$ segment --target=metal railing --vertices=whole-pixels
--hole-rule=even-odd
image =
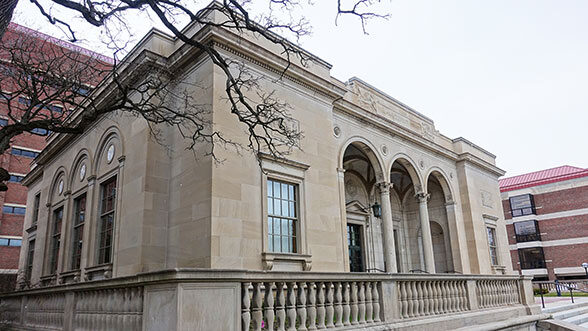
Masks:
[[[548,294],[552,289],[556,292],[558,297],[562,297],[562,290],[564,291],[568,290],[570,293],[571,302],[575,304],[574,300],[573,291],[584,293],[588,293],[588,290],[582,289],[578,286],[582,284],[585,286],[588,285],[588,282],[581,282],[571,281],[563,282],[556,280],[554,281],[539,281],[533,282],[534,287],[535,289],[535,285],[538,286],[541,298],[542,308],[545,308],[544,295],[544,289],[548,291]]]

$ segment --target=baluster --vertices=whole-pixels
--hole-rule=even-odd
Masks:
[[[495,307],[496,305],[497,300],[496,289],[496,284],[494,281],[490,281],[491,295],[491,307]]]
[[[335,285],[335,327],[339,327],[343,326],[342,319],[342,310],[343,312],[342,303],[342,286],[341,282],[336,282]]]
[[[452,285],[453,282],[449,280],[447,282],[446,280],[447,288],[447,295],[448,307],[448,311],[449,313],[453,313],[455,311],[454,308],[454,298]]]
[[[424,316],[425,314],[425,305],[426,299],[424,289],[424,281],[420,281],[418,282],[417,283],[417,290],[419,301],[419,316]]]
[[[263,308],[264,306],[264,314],[266,322],[267,322],[266,326],[269,331],[274,331],[274,301],[273,290],[274,282],[265,282],[264,284],[265,290],[265,294]]]
[[[350,284],[351,288],[351,324],[353,325],[357,325],[358,323],[358,292],[357,283],[353,282]]]
[[[459,281],[453,281],[453,290],[454,294],[455,310],[456,312],[460,312],[461,310],[460,304],[461,304],[460,300],[459,285]]]
[[[451,303],[451,311],[453,312],[457,312],[457,291],[455,281],[450,281],[450,285]]]
[[[251,308],[251,312],[253,325],[253,330],[257,331],[261,330],[262,318],[262,301],[261,288],[260,283],[256,282],[253,285],[253,292]]]
[[[318,329],[322,329],[326,328],[325,323],[325,309],[324,305],[325,303],[324,284],[323,282],[319,282],[318,284],[317,282],[317,293],[318,291],[317,299],[318,297],[317,311]]]
[[[439,306],[440,312],[441,314],[445,314],[448,312],[447,307],[446,286],[445,281],[439,281],[439,293],[440,291],[439,300]]]
[[[349,290],[350,292],[349,283],[344,281],[343,286],[343,322],[344,326],[346,326],[350,325],[350,295]]]
[[[372,323],[373,321],[373,306],[372,297],[371,282],[366,282],[364,283],[365,287],[365,296],[366,314],[365,312],[366,318],[366,323]]]
[[[278,331],[284,331],[285,329],[286,314],[285,313],[285,301],[284,286],[284,282],[277,282],[276,285],[276,296],[277,300],[276,305],[276,315],[278,322]]]
[[[288,321],[288,326],[287,331],[296,331],[296,299],[294,285],[295,287],[295,282],[287,282],[287,286],[286,307],[286,313]]]
[[[305,282],[298,282],[297,297],[297,314],[299,318],[299,325],[298,330],[307,330],[306,325],[306,320],[307,314],[306,305]]]
[[[414,306],[413,295],[412,286],[413,282],[411,281],[407,281],[406,283],[405,281],[406,290],[406,294],[407,294],[406,298],[408,306],[407,309],[407,315],[410,319],[411,318],[415,316],[414,311]]]
[[[327,328],[333,328],[334,326],[334,309],[333,305],[334,301],[333,284],[332,282],[329,282],[325,284],[326,288],[327,299],[326,308],[326,324]]]
[[[421,316],[420,315],[420,304],[419,300],[421,299],[419,296],[418,290],[418,286],[419,282],[415,281],[413,281],[411,286],[413,302],[413,317]]]
[[[310,282],[309,284],[308,282],[308,306],[307,310],[308,314],[308,319],[309,323],[308,330],[316,330],[316,295],[315,284],[314,282]]]
[[[423,281],[422,284],[423,305],[423,315],[430,315],[430,309],[429,300],[430,296],[429,291],[427,286],[429,282],[430,281]]]
[[[477,280],[477,289],[479,294],[480,300],[480,308],[485,308],[485,291],[484,282],[483,280],[479,280],[478,282]]]
[[[408,304],[407,299],[406,282],[404,281],[400,281],[396,283],[398,284],[398,290],[400,294],[401,313],[401,317],[403,318],[407,318],[409,317],[408,312]]]
[[[358,294],[358,307],[359,321],[357,321],[361,324],[365,324],[365,314],[366,310],[365,299],[365,293],[364,282],[359,282],[358,287],[359,285]]]
[[[373,309],[373,313],[374,319],[373,317],[374,322],[379,322],[381,321],[380,316],[380,306],[379,297],[380,297],[379,293],[379,289],[378,282],[374,281],[373,283],[372,281],[372,295]]]
[[[249,287],[251,283],[245,282],[247,283],[242,283],[242,318],[241,316],[242,322],[242,330],[244,331],[248,331],[250,327],[251,314],[250,313],[250,306]]]
[[[436,281],[434,282],[435,300],[435,313],[438,314],[442,314],[442,294],[441,290],[440,281]]]
[[[466,311],[468,310],[467,301],[467,297],[465,285],[465,281],[460,281],[459,283],[461,306],[462,311]]]

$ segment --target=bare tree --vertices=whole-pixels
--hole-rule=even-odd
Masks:
[[[10,123],[0,130],[0,152],[7,151],[14,136],[41,129],[70,134],[78,134],[100,116],[115,111],[126,111],[145,118],[155,129],[158,123],[175,126],[183,136],[191,141],[190,147],[202,141],[211,144],[208,153],[214,157],[215,143],[238,145],[220,132],[214,132],[205,117],[206,110],[186,93],[178,92],[177,86],[187,83],[176,74],[154,64],[142,63],[140,70],[128,70],[125,63],[95,65],[96,59],[59,48],[60,54],[46,52],[36,55],[38,50],[26,48],[45,47],[23,41],[2,43],[2,54],[9,59],[7,82],[1,81],[2,87],[6,84],[15,87],[5,99],[10,108]],[[280,47],[284,60],[282,73],[286,73],[294,61],[303,66],[312,58],[287,37],[296,41],[310,32],[308,23],[303,16],[295,14],[297,10],[303,10],[310,4],[299,0],[264,0],[269,10],[253,18],[250,12],[251,0],[226,0],[211,3],[201,10],[192,10],[190,1],[174,0],[50,0],[52,4],[73,10],[91,25],[104,28],[109,36],[117,35],[117,29],[126,29],[127,15],[139,12],[147,13],[158,20],[182,42],[204,53],[225,74],[225,94],[231,112],[243,126],[248,135],[247,146],[240,146],[255,153],[264,152],[279,158],[298,147],[302,134],[296,126],[289,125],[292,119],[286,103],[274,97],[274,93],[260,88],[256,77],[247,71],[246,66],[222,55],[214,45],[202,43],[185,32],[177,22],[193,22],[203,27],[222,28],[241,33],[252,33]],[[359,18],[363,30],[368,19],[388,17],[369,10],[381,0],[336,0],[336,16],[351,15]],[[50,23],[63,27],[72,42],[78,41],[78,30],[68,23],[68,18],[55,16],[39,0],[31,0]],[[80,86],[97,81],[103,82],[90,94],[80,93]],[[139,80],[131,78],[148,67],[157,69],[145,71],[145,77]],[[30,100],[23,104],[14,99],[25,95]],[[0,172],[0,180],[5,181],[8,174]],[[64,111],[56,112],[55,104],[61,105]],[[110,89],[100,89],[100,85],[108,85]],[[224,17],[213,21],[212,16]],[[117,46],[116,52],[125,51]]]

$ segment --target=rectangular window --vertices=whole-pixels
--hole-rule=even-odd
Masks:
[[[297,253],[298,204],[297,206],[298,185],[296,185],[269,179],[267,181],[267,195],[268,203],[267,207],[268,219],[268,243],[269,251],[273,252],[292,253]]]
[[[31,133],[42,136],[46,136],[48,134],[48,130],[43,128],[35,128],[31,130]]]
[[[533,197],[531,194],[521,195],[509,198],[511,211],[513,217],[528,215],[535,214],[535,206]]]
[[[32,158],[38,157],[39,153],[14,147],[13,147],[11,149],[11,154],[21,156]]]
[[[36,225],[38,220],[40,204],[41,193],[37,193],[35,196],[34,203],[34,207],[32,219],[32,225]]]
[[[542,247],[537,247],[533,248],[527,248],[518,250],[521,269],[529,269],[546,268],[543,249]]]
[[[0,118],[0,126],[6,126],[8,124],[8,120],[6,119],[4,119]]]
[[[0,246],[5,246],[20,247],[22,243],[22,240],[20,239],[6,238],[0,238]]]
[[[497,248],[495,229],[490,227],[487,227],[487,233],[488,239],[489,249],[491,264],[494,265],[498,265]]]
[[[80,268],[81,256],[83,241],[83,231],[85,219],[86,197],[85,193],[79,197],[74,200],[74,217],[73,221],[72,242],[72,251],[71,270],[76,270]]]
[[[25,273],[26,280],[30,282],[32,273],[35,245],[35,241],[34,239],[29,241],[26,269],[26,275]]]
[[[517,242],[541,241],[538,223],[536,220],[529,220],[531,221],[514,222],[514,227],[516,239]]]
[[[59,249],[60,245],[61,237],[61,227],[63,219],[63,207],[60,207],[53,212],[53,226],[51,234],[50,259],[49,266],[49,270],[50,274],[55,274],[57,270],[58,264]]]
[[[24,207],[10,206],[5,206],[7,205],[3,206],[3,213],[8,214],[25,215],[26,211],[26,208]]]
[[[115,212],[116,190],[116,178],[115,176],[101,185],[101,198],[100,215],[98,257],[98,264],[110,263],[111,262],[113,234]]]
[[[10,175],[9,181],[11,182],[20,183],[24,178],[24,176],[16,175]]]

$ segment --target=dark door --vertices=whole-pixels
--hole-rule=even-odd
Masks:
[[[361,234],[361,225],[347,224],[349,253],[350,269],[351,272],[364,272],[363,258]]]

